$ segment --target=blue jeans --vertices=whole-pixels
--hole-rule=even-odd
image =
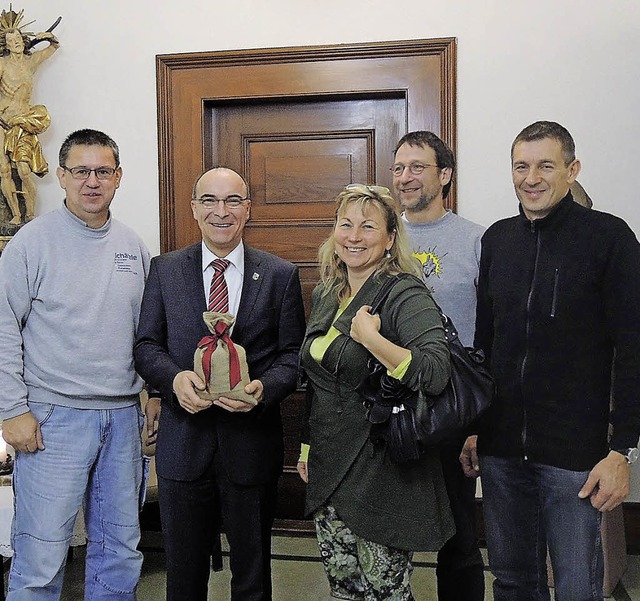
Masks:
[[[580,500],[577,496],[588,476],[588,472],[577,472],[511,458],[481,456],[480,460],[489,567],[496,579],[493,584],[495,601],[549,601],[550,597],[547,581],[546,559],[548,546],[554,576],[556,601],[603,601],[603,562],[600,525],[602,516],[591,504],[589,499]]]
[[[29,407],[40,423],[45,450],[32,453],[17,453],[14,472],[15,514],[12,530],[12,544],[14,551],[10,574],[7,601],[56,601],[60,598],[65,562],[76,516],[83,505],[87,538],[85,582],[85,601],[134,600],[142,564],[142,554],[137,550],[140,534],[138,515],[139,492],[142,474],[141,432],[142,416],[138,406],[108,410],[82,410],[32,402]]]

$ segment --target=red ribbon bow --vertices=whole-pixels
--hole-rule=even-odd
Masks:
[[[225,341],[229,352],[229,379],[230,391],[241,381],[240,363],[238,353],[228,333],[228,325],[222,321],[218,321],[214,327],[214,333],[201,339],[198,344],[198,348],[205,348],[202,359],[202,366],[205,379],[205,384],[209,382],[211,367],[211,356],[216,349],[219,340]]]

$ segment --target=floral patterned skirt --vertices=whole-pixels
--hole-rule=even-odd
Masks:
[[[333,598],[357,601],[414,601],[410,586],[410,577],[413,570],[411,562],[413,552],[393,548],[366,540],[353,533],[337,514],[334,506],[326,505],[316,511],[314,517],[320,553]]]

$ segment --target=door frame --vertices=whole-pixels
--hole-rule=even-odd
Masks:
[[[176,199],[186,202],[190,199],[192,182],[205,168],[206,119],[204,103],[234,100],[286,99],[313,95],[333,97],[370,89],[370,83],[355,81],[330,81],[325,85],[320,78],[287,82],[289,88],[274,95],[271,91],[267,96],[258,76],[250,87],[235,93],[225,85],[229,70],[245,67],[257,68],[268,79],[278,65],[298,65],[302,74],[310,69],[317,69],[324,73],[339,66],[342,61],[371,61],[374,76],[380,76],[382,89],[400,91],[405,94],[407,105],[407,131],[418,129],[432,129],[456,152],[456,38],[430,39],[334,45],[156,55],[158,119],[160,220],[161,252],[173,250],[179,246],[177,231],[182,225],[176,211]],[[380,59],[391,59],[389,66],[415,60],[419,68],[425,58],[436,62],[439,89],[430,89],[428,75],[423,79],[404,75],[394,69],[393,78],[374,62]],[[455,186],[447,198],[447,206],[455,211]],[[438,107],[428,106],[427,99],[438,102]]]

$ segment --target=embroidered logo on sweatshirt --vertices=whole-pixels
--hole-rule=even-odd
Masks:
[[[139,259],[138,255],[132,254],[125,252],[116,252],[114,258],[114,263],[116,272],[129,273],[136,275],[138,274],[138,263]]]

